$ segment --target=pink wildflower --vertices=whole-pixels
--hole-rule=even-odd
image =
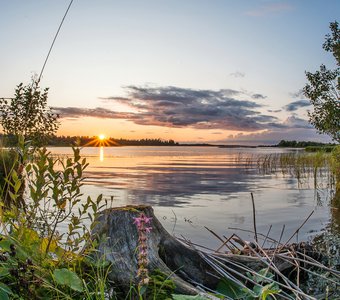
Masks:
[[[139,279],[139,286],[142,286],[148,284],[149,280],[147,265],[148,264],[147,255],[148,255],[147,248],[147,238],[146,234],[150,233],[150,232],[152,228],[151,226],[145,226],[150,224],[152,219],[151,217],[147,217],[144,213],[140,213],[139,217],[134,217],[134,222],[132,223],[136,224],[138,231],[138,256],[137,254],[138,260],[138,270],[137,275]]]
[[[145,224],[149,224],[151,222],[152,218],[153,217],[148,217],[143,214],[142,213],[143,217],[143,220]]]
[[[145,227],[145,231],[146,233],[150,233],[152,228],[153,227]]]
[[[137,227],[140,227],[142,220],[140,217],[133,217],[134,221],[133,223],[137,225]]]

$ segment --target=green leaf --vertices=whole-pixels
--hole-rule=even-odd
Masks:
[[[144,295],[147,290],[147,286],[145,285],[144,285],[140,287],[139,290],[139,294],[140,296]]]
[[[5,300],[9,300],[9,298],[8,293],[7,293],[1,289],[0,290],[0,299]]]
[[[262,288],[262,300],[266,300],[267,298],[267,296],[280,293],[280,290],[277,284],[273,282],[273,283],[267,285]]]
[[[274,274],[269,271],[268,268],[263,268],[265,269],[262,269],[257,273],[262,276],[253,275],[253,280],[258,283],[266,282],[270,282],[265,278],[272,279],[273,279],[274,275]]]
[[[209,298],[199,295],[194,296],[178,294],[172,294],[172,296],[173,300],[209,300]]]
[[[16,194],[14,194],[10,191],[8,191],[9,194],[11,199],[14,201],[18,198],[18,195]]]
[[[55,279],[57,283],[61,285],[65,285],[74,290],[79,292],[83,291],[83,285],[81,280],[76,273],[73,272],[65,268],[61,269],[58,269],[54,270],[53,274]]]
[[[217,292],[233,299],[242,299],[249,295],[249,292],[248,292],[242,287],[225,278],[222,278],[220,282],[218,283],[217,288]]]
[[[8,276],[9,274],[9,269],[5,267],[1,267],[0,270],[0,278],[3,277]],[[1,300],[1,296],[0,298]]]
[[[8,295],[14,294],[13,293],[9,287],[5,284],[1,282],[0,283],[0,299],[5,300],[9,299],[9,297]]]
[[[22,185],[20,180],[18,180],[15,184],[14,189],[15,193],[19,193],[18,192],[21,186]]]

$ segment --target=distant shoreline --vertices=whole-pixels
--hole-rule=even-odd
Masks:
[[[271,145],[266,146],[258,145],[250,146],[252,145],[225,145],[205,144],[177,144],[175,145],[103,145],[99,146],[91,145],[79,145],[79,147],[88,147],[92,148],[101,147],[149,147],[206,147],[225,148],[248,148],[269,147],[277,147],[274,145],[275,146]],[[73,147],[77,145],[52,145],[50,144],[46,146],[49,147]]]
[[[135,139],[111,138],[101,139],[96,136],[52,136],[46,139],[46,143],[48,147],[113,147],[136,146],[146,146],[161,147],[165,146],[194,147],[206,147],[229,148],[259,148],[263,147],[296,148],[306,148],[315,149],[328,147],[331,148],[338,144],[332,143],[323,143],[311,141],[290,141],[282,140],[274,144],[263,145],[231,144],[222,144],[200,143],[180,143],[170,139],[167,140],[159,138],[150,139],[150,138]],[[16,145],[18,139],[14,136],[5,136],[0,134],[1,143],[9,146]]]

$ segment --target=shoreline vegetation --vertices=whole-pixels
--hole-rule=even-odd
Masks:
[[[276,144],[262,145],[232,144],[191,143],[180,143],[173,140],[172,139],[166,140],[159,138],[150,139],[152,138],[133,139],[117,138],[109,137],[102,141],[96,136],[63,136],[51,136],[47,138],[46,146],[51,147],[96,147],[100,146],[107,147],[140,146],[180,146],[203,147],[235,148],[256,148],[260,147],[297,148],[303,148],[309,152],[314,152],[319,151],[330,152],[339,144],[333,143],[324,143],[312,141],[294,141],[282,140]],[[17,138],[14,136],[0,134],[0,141],[6,140],[6,146],[17,145]]]

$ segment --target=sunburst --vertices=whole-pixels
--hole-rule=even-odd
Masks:
[[[91,141],[84,145],[86,148],[86,146],[93,147],[91,146],[98,147],[104,147],[113,146],[117,146],[119,145],[110,138],[107,138],[105,134],[102,133],[97,136],[93,137],[93,138]]]

